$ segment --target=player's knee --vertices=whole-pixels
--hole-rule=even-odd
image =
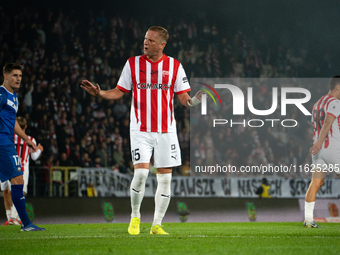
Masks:
[[[142,171],[136,170],[134,174],[133,179],[131,183],[132,184],[133,182],[133,186],[136,188],[140,188],[144,185],[145,185],[146,180],[148,175],[148,172],[146,171]]]
[[[23,175],[19,175],[21,176],[17,176],[13,178],[10,180],[12,186],[13,185],[23,185],[24,183]]]
[[[171,185],[171,181],[172,177],[171,174],[157,174],[157,179],[158,185],[167,186]]]
[[[311,185],[315,188],[320,189],[321,187],[324,183],[324,181],[322,180],[313,179],[311,183]]]
[[[324,181],[322,180],[318,180],[316,184],[318,188],[319,187],[320,188],[324,183]]]
[[[158,183],[162,185],[170,185],[171,181],[169,180],[158,180]]]
[[[321,188],[321,187],[324,183],[324,181],[321,181],[319,184],[319,188]]]
[[[140,188],[144,185],[145,181],[145,179],[143,178],[138,178],[135,182],[135,186],[138,188]]]

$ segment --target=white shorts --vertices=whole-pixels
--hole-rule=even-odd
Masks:
[[[24,183],[23,190],[27,195],[27,187],[28,183],[29,173],[28,169],[25,169],[24,173],[23,174]],[[1,182],[1,191],[7,190],[9,186],[10,189],[11,187],[11,185],[10,180],[8,180],[4,182]]]
[[[176,133],[156,133],[136,131],[130,131],[131,149],[132,159],[134,165],[140,163],[149,163],[153,152],[154,156],[154,164],[155,168],[166,168],[173,167],[181,165],[181,154],[179,145],[177,135]]]
[[[9,186],[10,188],[10,181],[8,180],[4,182],[1,182],[1,191],[4,191],[8,189]]]
[[[312,156],[312,163],[314,168],[317,169],[321,169],[322,171],[333,172],[338,175],[340,174],[340,151],[339,149],[331,148],[330,147],[326,149],[322,148],[316,155]]]

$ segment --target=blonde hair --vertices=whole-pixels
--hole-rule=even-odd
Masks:
[[[149,28],[148,31],[153,31],[158,32],[160,37],[164,40],[165,43],[167,43],[168,38],[169,40],[169,35],[167,30],[164,28],[160,26],[153,26]]]
[[[22,130],[24,130],[26,127],[26,123],[27,125],[26,120],[26,119],[20,116],[19,115],[16,119],[18,123]]]

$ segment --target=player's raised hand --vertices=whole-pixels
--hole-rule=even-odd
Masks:
[[[99,96],[99,94],[101,90],[99,85],[97,83],[95,87],[91,82],[90,82],[87,80],[83,80],[81,86],[84,89],[90,94],[93,96]]]
[[[201,103],[202,98],[202,94],[206,94],[207,93],[200,91],[202,90],[199,90],[194,97],[193,97],[187,100],[189,101],[187,102],[190,107],[193,106],[195,106]]]
[[[201,96],[202,98],[202,94],[206,94],[206,93],[200,90],[196,93],[195,97],[200,101],[202,100]]]
[[[42,153],[43,151],[44,150],[42,145],[40,143],[37,145],[37,149],[41,149],[40,150]]]

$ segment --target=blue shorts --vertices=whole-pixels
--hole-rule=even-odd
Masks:
[[[0,145],[0,182],[4,182],[13,178],[17,176],[23,175],[20,160],[16,151],[14,144],[13,145],[9,145],[3,146],[5,145]]]

